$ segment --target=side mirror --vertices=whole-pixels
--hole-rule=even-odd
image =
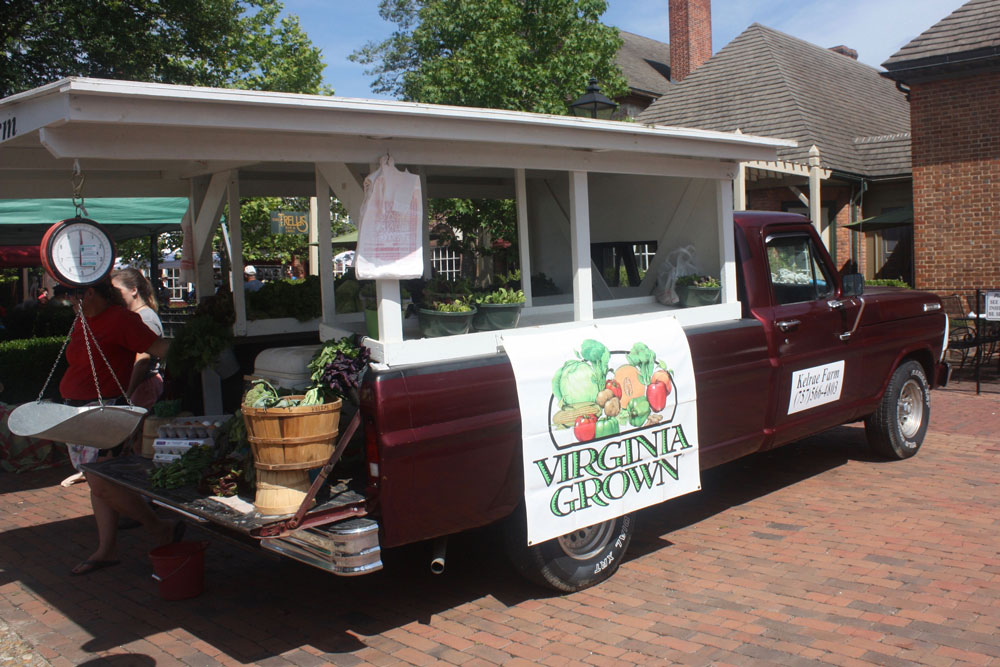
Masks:
[[[859,273],[851,273],[841,276],[842,288],[841,297],[850,297],[859,296],[863,294],[865,282],[863,275]]]

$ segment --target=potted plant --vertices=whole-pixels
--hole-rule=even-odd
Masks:
[[[471,282],[467,279],[451,280],[438,276],[423,284],[420,295],[420,302],[425,308],[432,309],[434,302],[449,302],[459,299],[468,299],[473,293]]]
[[[441,301],[433,302],[429,308],[423,307],[418,309],[418,320],[422,335],[427,338],[469,333],[476,308],[464,298],[458,298],[451,301]]]
[[[525,297],[522,290],[509,289],[505,287],[501,287],[491,292],[477,295],[474,299],[476,304],[476,312],[473,318],[473,327],[480,331],[486,331],[515,328],[525,301]]]
[[[675,287],[681,305],[688,307],[707,305],[718,303],[720,299],[721,287],[720,281],[716,277],[694,274],[689,274],[678,278]]]

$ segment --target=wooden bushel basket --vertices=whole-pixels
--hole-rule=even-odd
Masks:
[[[271,515],[292,513],[299,507],[309,488],[308,470],[324,466],[335,448],[342,402],[338,400],[318,405],[275,408],[255,408],[243,406],[242,411],[258,477],[255,506],[261,514]],[[290,396],[292,400],[302,396]]]

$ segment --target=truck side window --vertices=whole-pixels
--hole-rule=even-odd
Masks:
[[[833,284],[823,264],[817,260],[811,240],[808,236],[796,235],[770,237],[767,241],[767,256],[776,305],[810,301],[832,296]]]

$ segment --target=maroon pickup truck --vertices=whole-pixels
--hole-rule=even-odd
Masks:
[[[186,490],[152,491],[145,482],[150,463],[132,458],[97,464],[90,470],[128,486],[208,526],[258,540],[266,548],[341,575],[361,574],[381,568],[380,549],[438,538],[503,520],[512,561],[527,578],[563,591],[579,590],[609,578],[619,566],[636,524],[631,513],[529,547],[526,539],[520,415],[514,373],[505,354],[371,371],[364,376],[360,406],[362,447],[355,471],[335,470],[337,479],[313,510],[292,521],[242,514]],[[949,368],[943,361],[949,322],[934,294],[895,288],[865,289],[860,274],[840,276],[810,223],[799,215],[740,211],[734,215],[738,294],[743,316],[737,320],[685,327],[696,381],[700,467],[704,469],[806,437],[841,424],[864,420],[868,440],[875,453],[894,460],[914,456],[924,439],[930,416],[930,389],[947,383]],[[434,564],[443,566],[443,545]]]

